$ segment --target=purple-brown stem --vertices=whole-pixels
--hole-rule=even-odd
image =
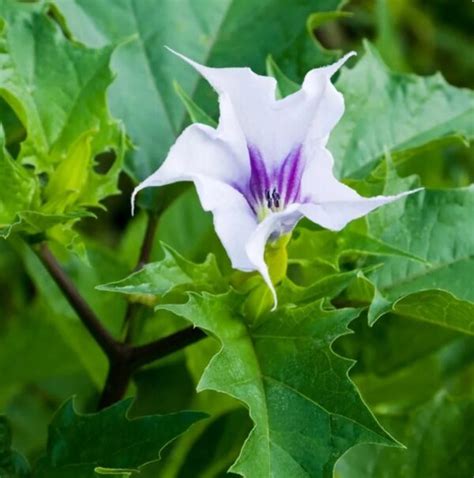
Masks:
[[[108,358],[109,364],[109,371],[99,403],[99,409],[109,406],[122,398],[126,392],[129,383],[133,375],[140,367],[178,351],[187,346],[200,340],[207,336],[199,329],[189,327],[147,344],[139,346],[134,346],[119,341],[113,337],[81,295],[75,285],[64,271],[48,247],[46,243],[42,243],[38,250],[38,255],[44,265],[61,290],[71,306],[75,311],[81,321]]]

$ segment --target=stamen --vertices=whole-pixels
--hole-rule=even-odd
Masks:
[[[273,188],[272,194],[271,194],[273,205],[275,208],[279,208],[279,202],[280,196],[278,192],[277,193],[276,188]]]
[[[274,207],[278,209],[280,206],[280,201],[281,197],[276,188],[274,188],[272,194],[273,203]]]
[[[265,192],[265,197],[267,201],[267,206],[270,210],[272,207],[272,196],[270,195],[270,191],[268,188]]]

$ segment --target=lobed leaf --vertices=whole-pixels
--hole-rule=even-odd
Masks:
[[[208,389],[223,392],[244,402],[255,425],[231,471],[249,477],[330,477],[335,462],[345,451],[357,443],[369,442],[383,444],[393,444],[392,439],[380,427],[362,400],[347,375],[352,363],[331,351],[332,341],[348,332],[347,326],[359,313],[357,309],[324,310],[320,301],[298,308],[282,308],[260,320],[258,326],[247,325],[237,311],[242,299],[234,291],[224,295],[214,296],[208,294],[192,295],[187,304],[159,306],[189,320],[218,338],[222,345],[221,351],[211,360],[198,385],[198,391]]]
[[[419,407],[407,416],[400,417],[398,427],[402,429],[406,449],[398,450],[364,445],[351,451],[340,461],[335,477],[340,478],[391,478],[402,473],[404,478],[418,478],[422,477],[439,478],[469,478],[474,468],[474,458],[471,452],[474,439],[474,400],[467,398],[451,397],[446,391],[441,391],[425,404]]]
[[[94,472],[132,475],[144,464],[159,460],[161,451],[173,440],[185,431],[196,421],[205,418],[205,413],[186,411],[165,415],[154,415],[131,419],[127,418],[127,412],[133,400],[129,399],[120,402],[98,413],[85,415],[78,414],[75,409],[73,400],[67,401],[57,413],[49,427],[47,455],[40,461],[34,474],[35,478],[51,477],[92,478],[96,476]]]
[[[0,0],[0,7],[2,28],[0,34],[0,95],[22,123],[27,136],[20,144],[18,157],[8,159],[3,151],[2,162],[15,182],[0,191],[1,202],[8,205],[8,221],[4,221],[4,236],[11,232],[7,225],[15,225],[15,229],[31,233],[28,227],[23,227],[25,215],[37,214],[53,218],[49,222],[72,225],[84,213],[87,207],[98,207],[102,199],[118,192],[116,185],[121,166],[125,142],[121,125],[110,116],[106,102],[106,91],[113,79],[109,64],[113,48],[91,49],[75,44],[65,38],[60,28],[48,16],[44,6],[36,4],[28,5],[10,0]],[[98,172],[95,157],[104,151],[114,155],[113,165],[105,172]],[[21,201],[12,204],[12,185],[18,192],[30,188]],[[43,224],[38,232],[43,232],[48,228]]]
[[[27,210],[34,206],[38,201],[38,188],[37,179],[32,173],[28,171],[16,162],[5,149],[3,130],[0,125],[0,169],[1,173],[0,178],[0,235],[5,234],[9,227],[14,221],[18,210]]]
[[[286,277],[277,289],[278,300],[280,305],[289,303],[294,304],[300,304],[321,299],[330,300],[337,296],[348,287],[359,274],[359,270],[352,270],[352,271],[330,274],[308,285],[302,286],[295,283]]]
[[[11,448],[12,442],[12,438],[10,426],[8,421],[5,416],[0,415],[0,476],[3,478],[27,478],[29,475],[29,465],[23,456]]]
[[[468,90],[454,87],[448,84],[440,74],[425,78],[414,75],[393,73],[383,63],[374,47],[366,42],[364,55],[353,69],[343,69],[335,85],[345,98],[346,110],[340,122],[332,133],[328,145],[335,158],[335,171],[341,177],[359,177],[371,169],[379,159],[383,157],[386,150],[395,151],[395,160],[397,152],[421,147],[433,141],[440,141],[442,137],[462,136],[468,140],[474,138],[474,93]]]
[[[474,226],[473,218],[470,212],[474,206],[474,187],[453,190],[423,191],[398,203],[379,210],[370,216],[368,220],[370,231],[392,246],[425,259],[427,263],[388,258],[384,262],[384,267],[368,275],[380,293],[390,304],[374,314],[373,321],[390,308],[391,304],[404,297],[398,305],[400,312],[406,315],[408,304],[414,305],[417,298],[436,298],[435,304],[425,300],[418,303],[427,306],[422,310],[418,305],[415,313],[424,319],[439,322],[452,320],[459,327],[458,318],[447,318],[445,307],[449,308],[449,316],[453,311],[462,312],[464,319],[464,330],[470,333],[472,325],[466,320],[470,315],[472,304],[466,303],[474,301],[474,294],[469,282],[474,272],[474,236],[469,232]],[[424,291],[428,289],[441,289],[447,292],[439,291]],[[422,294],[406,298],[407,294]],[[442,309],[433,306],[437,303]]]
[[[209,255],[203,263],[197,264],[187,260],[170,247],[161,242],[164,255],[163,260],[145,265],[142,269],[121,280],[106,284],[97,286],[96,289],[104,291],[115,292],[131,295],[146,295],[162,297],[173,291],[205,290],[214,291],[221,289],[226,283],[219,270],[214,256]]]
[[[298,237],[290,242],[288,250],[290,262],[307,265],[313,262],[322,262],[332,267],[338,271],[343,258],[351,255],[364,256],[401,257],[423,263],[423,259],[391,245],[365,233],[355,231],[350,227],[338,233],[330,231],[311,231],[304,229],[300,229]]]

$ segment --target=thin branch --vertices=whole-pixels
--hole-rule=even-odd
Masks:
[[[125,328],[125,333],[124,344],[131,344],[133,339],[134,331],[134,326],[137,316],[139,312],[142,308],[142,304],[130,302],[128,302],[123,322],[122,332]]]
[[[138,260],[134,270],[137,271],[141,269],[149,260],[153,247],[154,241],[160,217],[152,212],[148,212],[147,220],[147,224]],[[125,343],[128,344],[132,341],[133,322],[141,306],[140,304],[129,302],[124,316],[123,327],[126,328]]]
[[[189,327],[173,334],[142,346],[132,347],[126,344],[121,344],[121,352],[115,359],[110,361],[108,374],[106,380],[98,405],[99,410],[107,407],[121,399],[126,392],[129,383],[134,373],[141,367],[173,353],[206,337],[206,335],[202,330]]]
[[[208,336],[201,330],[191,326],[168,336],[144,345],[132,348],[131,353],[131,362],[135,368],[145,365],[164,357],[201,340]]]
[[[132,367],[129,361],[130,355],[130,349],[125,346],[123,350],[123,355],[119,355],[116,359],[109,362],[109,368],[107,376],[98,405],[98,409],[101,410],[122,399],[126,392],[132,376],[136,369]]]
[[[154,241],[155,236],[159,221],[159,215],[149,211],[147,225],[141,248],[140,253],[137,264],[135,270],[141,269],[145,264],[149,262],[150,256],[152,252]]]
[[[109,359],[109,371],[99,405],[101,409],[121,399],[125,393],[131,378],[137,369],[143,366],[180,350],[208,336],[200,329],[189,327],[145,345],[133,347],[126,343],[119,343],[102,324],[94,312],[81,295],[71,280],[63,270],[46,244],[42,243],[38,249],[37,253],[42,262],[84,325]]]
[[[98,344],[109,358],[115,357],[119,352],[119,345],[113,337],[102,324],[96,314],[83,298],[71,280],[63,270],[54,256],[51,252],[46,243],[42,243],[38,250],[38,255],[42,262],[65,296],[71,306],[75,311],[84,325]]]

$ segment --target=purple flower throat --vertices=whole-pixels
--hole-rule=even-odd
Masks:
[[[264,219],[270,212],[276,212],[284,210],[286,206],[292,203],[300,201],[301,178],[303,170],[302,147],[300,145],[292,149],[282,162],[271,170],[266,165],[261,153],[258,148],[252,145],[248,145],[249,160],[250,166],[250,176],[247,183],[243,186],[236,187],[245,197],[252,210],[260,221]]]

